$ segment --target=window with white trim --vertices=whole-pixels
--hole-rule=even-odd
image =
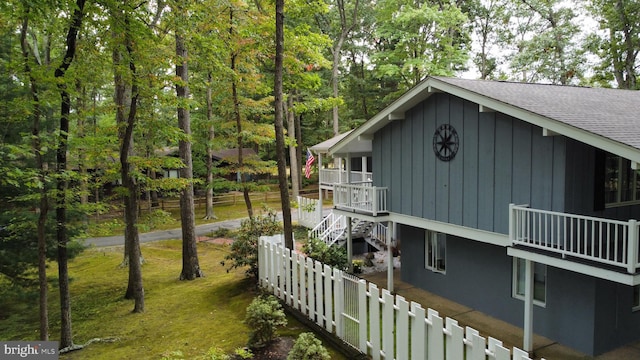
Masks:
[[[438,273],[446,273],[446,234],[430,231],[425,231],[425,268]]]
[[[606,158],[605,167],[606,171],[605,176],[605,204],[609,206],[619,204],[631,202],[640,202],[640,176],[639,171],[631,169],[631,161],[612,154],[607,154]]]
[[[534,304],[541,306],[544,306],[546,302],[546,265],[538,263],[534,263],[533,270],[533,285],[534,289],[533,294]],[[525,267],[526,263],[524,259],[514,258],[513,261],[513,276],[512,297],[519,299],[524,300],[525,292],[525,275],[526,269]]]

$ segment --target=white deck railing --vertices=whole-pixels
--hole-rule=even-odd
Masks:
[[[369,182],[355,184],[338,184],[334,185],[333,196],[334,206],[337,208],[362,212],[368,213],[375,216],[379,213],[384,213],[388,212],[387,203],[387,187],[375,187]]]
[[[313,228],[322,221],[322,217],[323,213],[322,205],[318,199],[314,199],[297,196],[298,206],[298,222],[299,224],[308,228]]]
[[[319,180],[320,184],[330,185],[335,184],[339,184],[351,182],[357,182],[372,181],[372,172],[352,171],[350,172],[350,176],[348,179],[346,170],[332,169],[320,169],[319,174]]]
[[[341,215],[337,215],[332,212],[327,216],[308,232],[308,237],[318,239],[326,243],[331,246],[335,240],[339,238],[346,230],[346,218]]]
[[[510,239],[513,245],[521,245],[558,253],[564,257],[571,256],[626,269],[630,273],[635,273],[640,266],[638,253],[639,249],[639,241],[640,225],[636,220],[622,221],[533,209],[523,206],[510,205]]]
[[[376,240],[380,241],[380,242],[385,244],[389,244],[388,239],[389,234],[388,233],[388,227],[383,224],[378,222],[372,230],[372,232],[371,237]],[[395,246],[395,242],[390,245]]]
[[[410,302],[400,295],[394,295],[385,289],[379,289],[377,285],[358,278],[268,241],[261,237],[258,246],[259,283],[261,287],[277,296],[290,307],[303,314],[325,331],[335,335],[374,360],[386,359],[417,360],[428,359],[459,360],[472,359],[501,360],[529,360],[528,353],[517,348],[507,349],[500,340],[484,337],[476,330],[470,327],[462,328],[455,319],[441,317],[437,311],[427,308],[416,302]]]

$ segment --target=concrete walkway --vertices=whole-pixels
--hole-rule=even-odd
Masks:
[[[394,285],[395,293],[404,297],[409,301],[414,301],[421,304],[425,309],[430,308],[439,312],[441,316],[457,320],[461,326],[469,326],[477,330],[485,337],[490,336],[503,342],[504,347],[511,348],[515,347],[522,348],[523,340],[523,329],[487,315],[481,312],[449,300],[416,287],[400,280],[400,269],[395,269],[394,274]],[[628,345],[596,357],[591,357],[541,336],[534,335],[534,358],[539,359],[543,358],[547,360],[584,360],[588,359],[605,360],[640,360],[640,341]],[[378,272],[360,276],[382,288],[387,288],[387,272]]]
[[[196,235],[199,236],[209,234],[221,228],[230,229],[236,229],[241,226],[241,222],[248,218],[236,219],[213,222],[196,226]],[[174,239],[182,239],[182,233],[180,228],[177,229],[157,231],[145,233],[140,233],[139,235],[141,243],[163,240]],[[124,245],[124,235],[117,235],[115,236],[88,238],[84,240],[86,245],[98,247]],[[294,223],[297,221],[297,211],[292,211],[291,216]],[[282,213],[278,211],[277,218],[278,220],[282,221]]]

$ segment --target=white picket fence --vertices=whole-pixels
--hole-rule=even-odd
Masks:
[[[323,220],[323,213],[322,205],[318,199],[313,199],[300,196],[297,197],[298,213],[298,223],[302,226],[309,228],[313,228],[319,223]]]
[[[530,358],[526,352],[514,347],[512,353],[497,339],[481,337],[478,331],[470,327],[462,328],[455,319],[441,317],[436,310],[424,309],[419,303],[406,301],[402,296],[392,294],[386,289],[379,289],[376,285],[320,263],[266,239],[260,238],[258,255],[260,285],[274,294],[290,307],[302,313],[321,327],[372,358],[389,360],[442,359],[460,360],[467,359],[525,360]]]

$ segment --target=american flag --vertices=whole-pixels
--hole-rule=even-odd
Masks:
[[[305,170],[304,170],[306,179],[309,179],[311,175],[311,166],[312,164],[315,160],[315,158],[308,148],[307,151],[307,157],[305,166]]]

